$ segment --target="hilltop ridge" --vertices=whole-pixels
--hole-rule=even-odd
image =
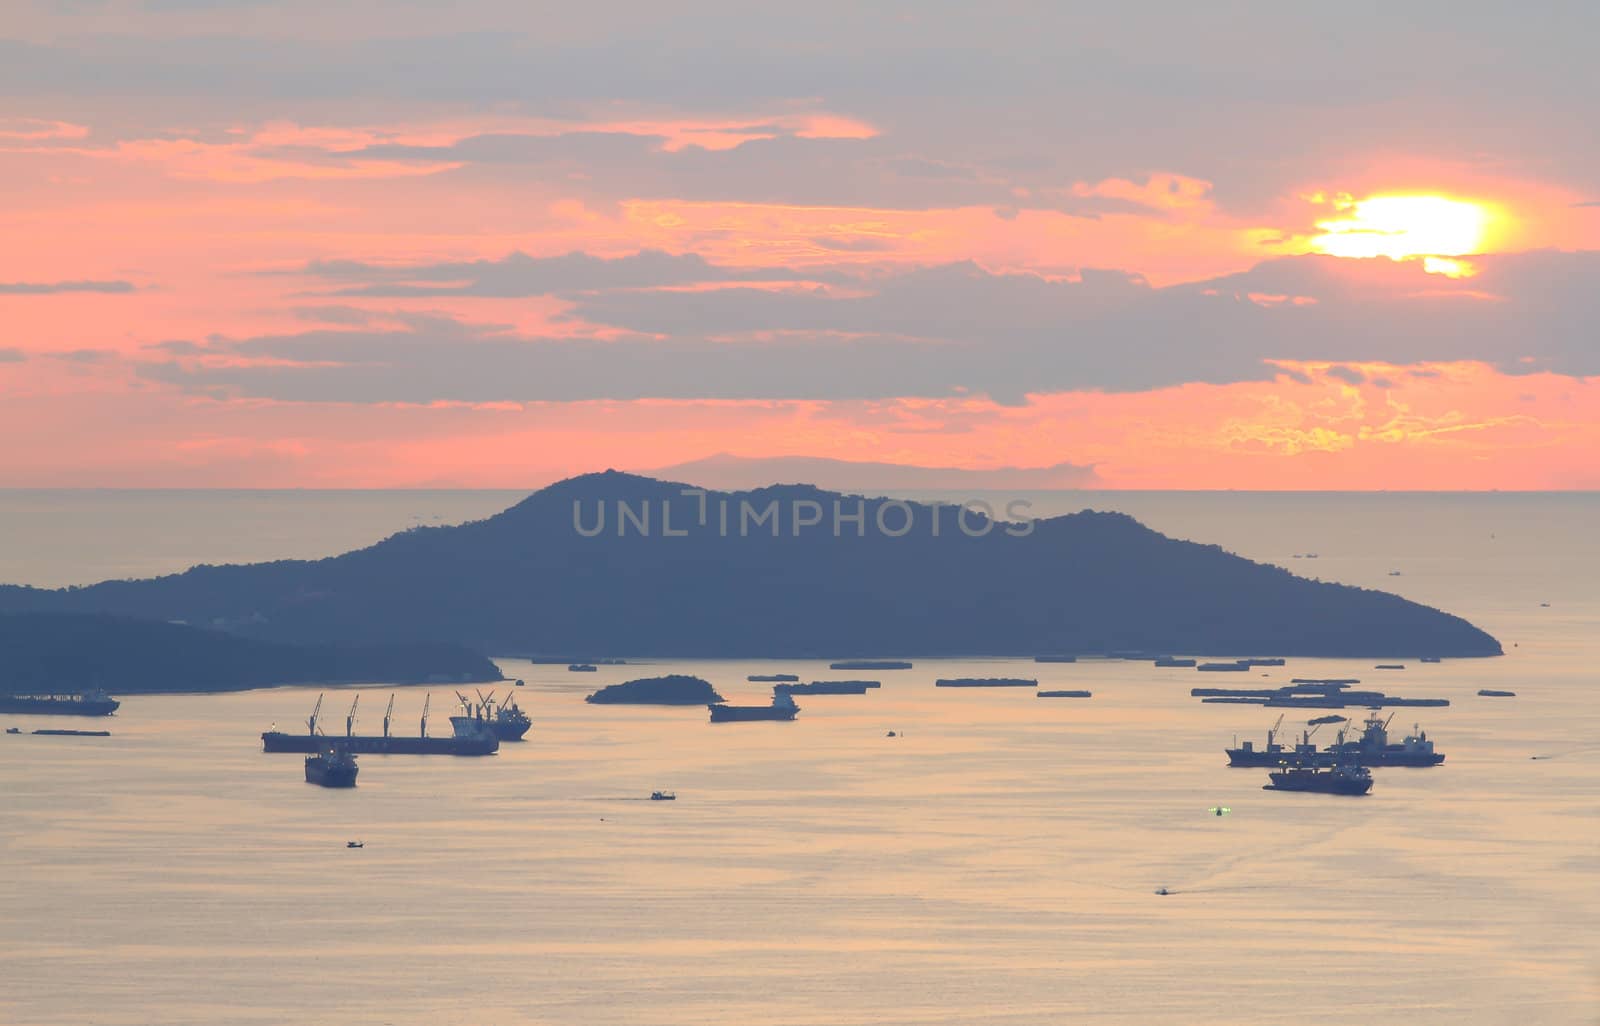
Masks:
[[[1085,511],[1031,523],[916,502],[846,495],[796,483],[726,493],[609,470],[563,480],[482,521],[404,531],[369,547],[324,559],[194,568],[177,575],[56,590],[0,586],[0,610],[98,612],[209,625],[250,637],[293,642],[383,643],[421,639],[462,643],[481,652],[582,651],[623,655],[821,657],[896,655],[1002,655],[1119,650],[1318,656],[1500,655],[1500,643],[1465,620],[1387,593],[1315,581],[1202,544],[1167,538],[1124,514]]]

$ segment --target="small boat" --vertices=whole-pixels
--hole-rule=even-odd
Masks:
[[[1480,689],[1477,694],[1484,697],[1516,697],[1516,693],[1512,691],[1491,689]]]
[[[1161,896],[1166,896],[1170,894],[1170,891],[1164,887],[1160,887],[1155,890],[1154,894]]]
[[[20,734],[21,732],[20,728],[14,727],[10,727],[5,730],[5,734]]]
[[[329,788],[350,788],[355,786],[359,769],[354,754],[345,746],[331,740],[322,751],[307,757],[305,761],[305,782]]]
[[[520,687],[525,686],[524,680],[518,679],[514,683],[515,686]]]
[[[650,798],[651,801],[672,801],[676,799],[675,792],[668,791],[656,790],[651,793]]]
[[[45,729],[39,729],[32,732],[37,736],[63,736],[86,737],[107,737],[111,736],[109,731],[97,730]]]
[[[1388,576],[1395,577],[1403,576],[1400,570],[1392,570],[1388,572]]]
[[[596,672],[597,668],[594,664],[578,663],[576,664],[571,664],[567,667],[569,672]]]
[[[1085,690],[1045,690],[1036,692],[1036,697],[1043,698],[1088,698],[1092,697],[1092,692]]]
[[[364,842],[360,841],[352,840],[347,842],[347,849],[359,849],[364,847]]]
[[[1406,668],[1404,664],[1378,664],[1373,668],[1383,670],[1402,670]]]
[[[1418,660],[1422,663],[1427,664],[1431,663],[1436,664],[1441,662],[1441,658],[1437,656],[1423,656]]]

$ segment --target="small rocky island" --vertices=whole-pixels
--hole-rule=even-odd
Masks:
[[[721,703],[725,700],[708,681],[690,675],[672,674],[663,676],[637,679],[603,688],[587,697],[586,701],[593,704],[699,705]]]

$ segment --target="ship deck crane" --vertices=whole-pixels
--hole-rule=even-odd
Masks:
[[[360,695],[358,692],[347,715],[346,727],[347,737],[352,737]]]
[[[313,711],[307,720],[308,734],[313,735],[317,733],[317,725],[324,696],[320,693],[314,707]]]
[[[429,708],[431,701],[431,692],[425,696],[424,708],[422,712],[420,724],[419,735],[424,738],[427,736],[426,732]]]
[[[387,739],[390,735],[390,727],[395,698],[394,694],[391,694],[383,720],[383,737]]]

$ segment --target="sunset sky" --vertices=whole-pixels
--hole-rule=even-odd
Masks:
[[[543,5],[413,0],[8,0],[0,35],[0,431],[0,486],[278,487],[533,486],[586,470],[697,467],[707,483],[766,459],[778,477],[821,458],[931,468],[917,482],[1113,488],[1600,489],[1600,133],[1593,128],[1600,8],[1568,3],[1489,13],[1456,3],[1062,5],[897,3]]]

